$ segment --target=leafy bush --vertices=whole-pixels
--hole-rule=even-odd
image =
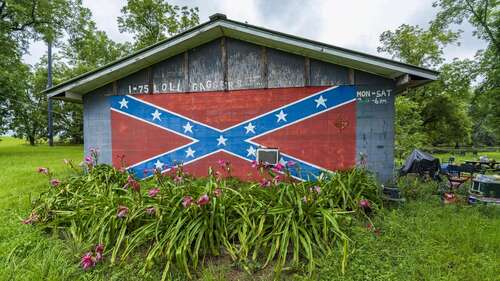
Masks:
[[[210,177],[202,179],[192,178],[184,172],[182,166],[174,167],[167,173],[155,172],[154,177],[140,183],[124,170],[119,170],[107,165],[97,165],[92,157],[84,163],[86,172],[61,181],[53,179],[49,180],[51,187],[34,202],[32,214],[23,223],[38,225],[80,242],[98,245],[95,251],[86,253],[82,258],[82,267],[91,268],[105,256],[113,264],[141,254],[144,258],[144,271],[156,263],[164,264],[163,279],[167,278],[173,267],[184,272],[190,277],[190,270],[195,269],[208,256],[229,255],[233,262],[247,271],[257,270],[273,264],[276,278],[285,269],[292,269],[311,273],[321,257],[330,254],[334,249],[338,249],[342,271],[345,267],[350,239],[346,233],[354,216],[366,214],[368,208],[379,207],[377,183],[367,171],[357,169],[321,176],[317,182],[302,182],[294,180],[283,165],[270,169],[254,163],[262,173],[262,180],[259,184],[242,182],[230,177],[231,168],[228,162],[219,160],[222,171],[209,170]],[[46,169],[41,172],[50,175]],[[365,202],[360,208],[360,200]]]

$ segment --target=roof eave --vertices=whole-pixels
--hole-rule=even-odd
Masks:
[[[210,21],[144,49],[90,72],[83,74],[44,91],[49,97],[58,98],[68,91],[79,94],[83,94],[118,79],[170,57],[219,37],[226,36],[267,46],[295,53],[365,71],[389,78],[394,79],[401,75],[408,74],[420,77],[424,80],[432,81],[438,78],[439,72],[371,55],[349,50],[334,46],[298,37],[227,19],[217,18],[216,20]]]

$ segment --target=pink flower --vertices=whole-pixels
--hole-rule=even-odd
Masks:
[[[100,261],[103,257],[104,246],[103,244],[99,244],[97,245],[96,245],[95,249],[96,257],[96,261]]]
[[[156,197],[156,196],[160,191],[160,189],[158,188],[152,188],[154,189],[150,189],[148,192],[148,196],[152,198]]]
[[[281,177],[280,175],[276,175],[273,179],[273,183],[276,185],[280,183],[281,181]]]
[[[100,151],[96,148],[93,147],[89,149],[90,153],[92,154],[96,154]]]
[[[261,187],[263,187],[263,188],[271,186],[271,181],[267,179],[262,179],[260,182]]]
[[[94,257],[93,257],[91,252],[87,252],[81,259],[81,261],[80,263],[83,269],[86,270],[94,266],[95,266],[95,261]]]
[[[118,218],[122,218],[126,217],[127,213],[128,215],[129,209],[129,208],[125,206],[120,205],[119,207],[118,205],[117,216]]]
[[[38,173],[47,175],[49,172],[48,168],[42,167],[38,167],[37,170]]]
[[[222,168],[224,168],[230,165],[230,162],[226,160],[222,159],[220,159],[219,158],[218,163]]]
[[[308,191],[313,192],[313,191],[316,192],[318,195],[321,191],[321,187],[317,186],[314,186],[308,189],[310,190]]]
[[[177,183],[182,183],[183,179],[182,176],[175,176],[174,178],[174,182]]]
[[[84,159],[85,163],[88,165],[92,165],[93,163],[93,158],[90,156],[86,156]]]
[[[139,192],[140,190],[140,186],[139,182],[137,182],[130,174],[127,179],[127,183],[123,186],[124,189],[128,189],[126,188],[130,187],[135,191]]]
[[[149,207],[151,208],[146,208],[146,210],[145,210],[147,214],[152,215],[154,215],[156,213],[156,209],[153,207]]]
[[[222,190],[220,188],[216,188],[214,191],[214,195],[217,197],[220,197],[222,194]]]
[[[286,164],[288,167],[292,167],[296,165],[296,162],[292,160],[289,160],[289,162],[288,160]]]
[[[276,163],[278,164],[275,164],[273,168],[271,169],[275,172],[280,172],[286,167],[282,164],[280,163]]]
[[[209,204],[210,200],[209,196],[206,194],[204,194],[198,198],[197,203],[200,207],[201,206]]]
[[[258,166],[258,162],[255,160],[254,159],[251,163],[251,167],[253,168],[257,168]]]
[[[51,178],[50,183],[53,187],[59,186],[57,185],[60,185],[61,182],[57,179],[52,179]]]
[[[369,200],[365,199],[361,199],[359,202],[359,206],[364,209],[368,209],[371,208],[371,204],[370,204]]]
[[[306,196],[305,195],[302,199],[302,200],[304,203],[308,203],[308,200]]]
[[[182,204],[184,208],[186,208],[190,207],[193,203],[193,198],[190,196],[184,196]]]

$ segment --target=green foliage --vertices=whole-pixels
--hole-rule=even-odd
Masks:
[[[287,265],[297,270],[311,273],[321,257],[336,249],[341,250],[344,261],[347,255],[349,239],[344,231],[352,220],[361,198],[369,198],[376,207],[378,200],[378,188],[373,178],[363,170],[352,170],[324,177],[313,187],[313,183],[291,181],[277,182],[265,188],[258,184],[244,183],[231,179],[222,179],[213,175],[206,179],[193,179],[184,174],[181,166],[166,175],[156,174],[155,179],[139,184],[129,175],[106,165],[95,166],[91,164],[88,173],[72,177],[56,187],[52,187],[35,202],[31,217],[44,228],[54,231],[61,230],[61,235],[70,237],[78,244],[104,243],[111,264],[124,261],[144,250],[144,271],[159,262],[164,265],[163,280],[174,270],[179,270],[189,275],[205,258],[227,253],[234,262],[249,272],[274,264],[274,276],[278,277]],[[146,186],[159,188],[159,193],[154,196],[149,195]],[[198,204],[186,204],[187,196],[197,200]],[[210,201],[205,205],[199,200],[206,194]],[[125,214],[119,213],[126,208]],[[346,267],[343,261],[342,270]]]
[[[135,46],[137,50],[153,44],[187,29],[195,26],[199,23],[198,8],[190,8],[186,6],[181,7],[169,4],[166,0],[128,0],[127,5],[122,8],[122,16],[118,17],[118,23],[120,32],[129,32],[134,34]]]
[[[469,110],[472,83],[477,75],[477,64],[468,60],[454,60],[453,62],[441,65],[444,60],[442,48],[457,41],[459,33],[451,31],[444,26],[432,22],[429,28],[425,30],[417,26],[402,25],[395,31],[386,31],[380,37],[382,46],[378,48],[378,52],[385,52],[407,63],[428,67],[440,67],[440,75],[438,81],[417,89],[407,90],[405,99],[400,99],[396,103],[396,139],[397,154],[406,152],[415,146],[430,143],[434,145],[443,144],[469,144],[472,127],[472,123]],[[411,117],[414,121],[414,124],[409,123]],[[412,138],[414,133],[416,138]]]
[[[60,35],[66,24],[74,4],[80,1],[52,0],[28,1],[0,0],[0,117],[0,133],[8,129],[8,125],[11,120],[10,116],[11,110],[15,110],[16,106],[33,99],[33,94],[22,97],[17,101],[18,97],[26,95],[28,87],[26,85],[31,83],[23,79],[30,76],[27,72],[26,67],[21,61],[21,57],[26,51],[29,45],[30,40],[39,40],[52,41]]]
[[[453,206],[442,206],[437,199],[411,202],[397,209],[385,209],[382,215],[373,221],[378,233],[362,225],[353,228],[352,238],[355,242],[351,245],[353,249],[350,255],[346,274],[342,274],[336,270],[338,257],[334,255],[323,260],[316,278],[312,279],[302,278],[302,280],[341,280],[345,281],[376,280],[384,281],[391,280],[487,280],[492,281],[497,280],[500,275],[498,248],[500,247],[500,237],[497,233],[500,223],[500,209],[493,207],[475,207],[463,205]]]
[[[457,41],[459,33],[434,27],[425,30],[418,25],[414,26],[403,24],[394,31],[385,31],[380,36],[380,41],[382,46],[377,48],[377,52],[382,52],[390,54],[394,59],[401,59],[405,62],[411,64],[424,67],[434,67],[440,64],[444,61],[443,56],[443,51],[444,47]]]
[[[395,104],[396,111],[395,130],[395,154],[396,158],[401,159],[410,153],[413,149],[422,147],[424,143],[426,143],[425,135],[423,132],[423,122],[419,112],[420,108],[419,104],[405,96],[397,96]]]
[[[350,239],[348,258],[345,273],[340,272],[342,253],[336,251],[320,259],[317,268],[311,277],[296,276],[288,270],[281,280],[497,280],[500,273],[497,265],[500,261],[498,256],[500,219],[499,209],[483,206],[442,206],[434,195],[427,200],[413,199],[399,209],[381,209],[371,220],[376,229],[368,229],[365,222],[357,219],[345,230]],[[160,280],[163,267],[155,266],[140,274],[144,259],[140,252],[130,256],[118,266],[109,264],[109,255],[105,255],[105,261],[89,271],[83,271],[78,265],[81,254],[93,247],[90,243],[79,244],[42,231],[40,227],[28,227],[20,224],[20,219],[30,212],[30,200],[46,190],[46,180],[34,172],[38,166],[50,166],[54,175],[60,178],[66,177],[69,171],[60,159],[64,158],[71,159],[77,163],[82,157],[82,146],[62,146],[50,147],[42,145],[33,147],[24,144],[21,140],[2,137],[0,143],[0,181],[2,185],[0,198],[0,280]],[[272,279],[272,263],[264,270],[248,274],[234,266],[229,258],[206,259],[194,276],[193,280],[234,280],[251,281]],[[169,280],[187,280],[182,274],[171,272]],[[488,154],[490,158],[495,158],[494,154]],[[463,159],[471,159],[470,154]]]
[[[435,24],[444,27],[453,24],[460,24],[465,20],[475,27],[474,35],[491,43],[491,48],[495,50],[496,54],[500,56],[500,13],[498,0],[439,0],[433,3],[433,7],[439,7],[440,10],[436,17]]]

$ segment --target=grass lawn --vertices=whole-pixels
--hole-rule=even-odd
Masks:
[[[418,196],[400,208],[387,208],[373,218],[378,231],[368,230],[362,222],[352,228],[351,251],[346,275],[340,273],[339,258],[334,254],[322,260],[314,276],[302,278],[291,273],[283,275],[283,279],[310,280],[500,280],[500,208],[460,205],[443,207],[436,196]],[[111,267],[107,262],[85,273],[79,266],[80,256],[88,245],[61,239],[40,231],[35,227],[23,225],[19,222],[28,215],[30,210],[30,198],[47,188],[47,178],[36,173],[37,166],[49,167],[59,178],[66,175],[63,159],[73,159],[77,164],[82,158],[82,146],[58,146],[51,148],[45,145],[31,147],[16,139],[2,137],[0,143],[0,242],[0,280],[158,280],[162,268],[154,268],[144,276],[139,274],[141,255],[121,265]],[[249,275],[230,265],[229,259],[221,258],[210,262],[196,274],[199,280],[267,280],[271,277],[268,269]],[[430,190],[430,186],[422,184],[422,194]],[[184,280],[181,275],[177,280]]]

